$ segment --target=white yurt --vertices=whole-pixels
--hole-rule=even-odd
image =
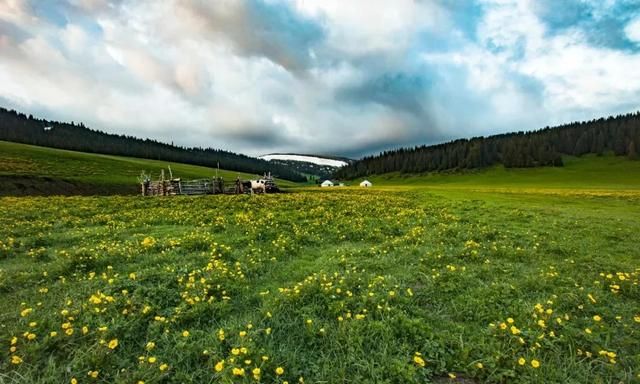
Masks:
[[[369,188],[367,187],[372,187],[372,183],[370,181],[366,180],[365,180],[360,183],[360,187],[364,187]]]
[[[333,182],[332,182],[329,180],[325,180],[325,181],[321,183],[321,187],[330,187],[334,186]]]

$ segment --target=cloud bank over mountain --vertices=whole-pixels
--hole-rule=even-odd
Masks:
[[[321,153],[358,156],[397,146],[434,143],[454,138],[538,128],[559,123],[640,109],[640,5],[639,1],[551,0],[385,1],[297,0],[143,1],[69,0],[65,1],[7,0],[0,2],[0,105],[54,119],[81,121],[92,128],[161,140],[189,146],[210,146],[253,154],[276,152]]]

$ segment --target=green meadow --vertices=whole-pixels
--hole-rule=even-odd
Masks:
[[[640,316],[638,251],[635,239],[640,227],[640,162],[612,156],[567,157],[563,168],[493,169],[422,175],[389,174],[370,178],[375,188],[297,188],[286,195],[177,197],[169,199],[130,197],[7,197],[0,199],[0,291],[2,302],[0,336],[7,348],[0,367],[0,380],[10,382],[115,382],[119,383],[230,382],[628,382],[638,380]],[[33,183],[27,193],[45,182],[68,183],[70,194],[85,187],[94,193],[135,193],[141,170],[156,173],[170,165],[174,175],[187,179],[213,176],[214,169],[159,161],[74,152],[0,141],[0,179],[9,193],[19,183]],[[238,173],[221,170],[220,176],[234,179]]]
[[[490,170],[456,175],[372,178],[374,188],[303,188],[281,195],[144,198],[137,196],[83,197],[0,197],[0,340],[4,349],[0,363],[0,383],[419,383],[426,382],[603,383],[640,381],[640,274],[638,243],[640,228],[640,197],[638,163],[607,156],[568,160],[561,169]],[[118,170],[131,169],[119,182],[135,176],[141,167],[165,163],[89,155],[83,174],[107,182]],[[39,174],[17,150],[1,154],[26,173]],[[73,172],[52,166],[49,173],[71,178],[81,169],[70,159],[81,154],[68,153],[66,159]],[[174,172],[199,177],[195,167],[175,165]],[[51,150],[31,151],[46,158]]]

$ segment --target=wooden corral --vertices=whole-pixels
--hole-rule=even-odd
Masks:
[[[141,190],[142,196],[161,196],[184,195],[228,194],[277,193],[279,189],[270,174],[258,180],[242,180],[238,177],[234,182],[226,184],[221,177],[215,177],[207,179],[183,180],[179,178],[164,179],[164,169],[161,174],[160,180],[152,181],[150,177],[143,173],[139,180],[141,184]]]

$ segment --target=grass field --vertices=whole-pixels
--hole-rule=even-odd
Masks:
[[[502,165],[487,169],[450,173],[437,173],[422,175],[400,174],[396,173],[379,176],[373,176],[369,179],[377,186],[389,185],[394,186],[400,185],[407,186],[456,188],[482,190],[491,189],[553,189],[568,190],[572,189],[607,190],[635,190],[640,189],[640,161],[631,161],[625,157],[586,155],[580,158],[570,157],[564,157],[564,167],[554,167],[506,169]]]
[[[636,168],[628,168],[629,181],[603,189],[608,183],[583,174],[582,189],[563,189],[540,176],[518,188],[504,178],[502,183],[460,181],[449,188],[406,179],[413,187],[309,189],[282,195],[154,198],[126,197],[0,197],[0,339],[5,350],[0,361],[1,383],[251,383],[394,383],[429,382],[603,383],[640,381],[640,269],[638,243],[640,228],[640,192],[635,188]]]
[[[184,179],[209,178],[215,175],[215,169],[206,167],[161,161],[77,152],[8,142],[0,141],[0,195],[101,194],[123,193],[128,194],[139,192],[137,178],[144,169],[158,179],[162,168],[168,176],[167,166],[170,166],[175,177],[180,177]],[[232,171],[220,170],[219,175],[227,180],[234,180],[238,175],[245,180],[256,176]],[[297,184],[278,179],[278,184],[285,187]]]

